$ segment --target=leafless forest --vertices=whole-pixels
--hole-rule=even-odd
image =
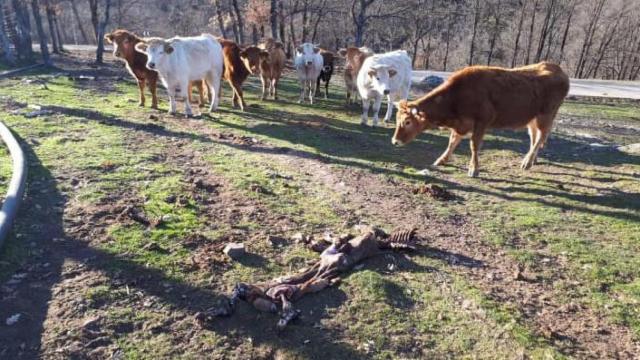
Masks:
[[[96,44],[101,47],[101,34],[115,28],[126,28],[148,36],[190,35],[207,32],[233,39],[240,44],[257,43],[262,37],[274,37],[284,42],[290,55],[294,44],[313,41],[330,50],[353,45],[370,47],[378,52],[402,48],[412,53],[414,67],[438,70],[454,70],[470,64],[485,64],[511,67],[546,60],[562,64],[573,77],[636,80],[640,73],[640,2],[636,0],[408,0],[393,1],[371,0],[130,0],[1,0],[3,24],[0,39],[4,61],[9,63],[32,56],[30,43],[48,43],[53,52],[63,51],[64,44]],[[102,61],[100,51],[97,60]]]

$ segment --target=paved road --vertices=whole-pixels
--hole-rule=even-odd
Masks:
[[[570,79],[570,90],[569,95],[579,96],[602,97],[636,99],[640,99],[640,81],[622,81],[602,80]],[[412,80],[415,83],[430,75],[435,75],[443,77],[444,79],[448,78],[451,74],[450,72],[426,71],[413,71]]]

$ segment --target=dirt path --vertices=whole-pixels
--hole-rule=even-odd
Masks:
[[[413,193],[413,188],[382,175],[376,175],[361,169],[338,167],[294,150],[284,152],[267,144],[261,144],[246,150],[265,154],[267,161],[276,161],[302,176],[310,177],[311,183],[318,184],[326,190],[338,192],[343,202],[335,204],[336,212],[344,214],[361,213],[359,220],[375,224],[390,224],[398,228],[417,228],[419,234],[427,240],[427,252],[442,259],[454,268],[456,272],[481,289],[492,300],[517,310],[522,316],[525,323],[565,354],[579,358],[632,358],[640,352],[640,343],[634,340],[628,328],[611,323],[607,318],[580,304],[566,299],[561,289],[566,286],[573,288],[584,286],[573,279],[563,259],[549,255],[539,268],[525,269],[502,249],[492,246],[481,240],[482,236],[469,220],[472,215],[443,217],[432,213],[425,202],[437,200],[424,199]],[[188,130],[218,138],[216,134],[200,122],[188,122]]]

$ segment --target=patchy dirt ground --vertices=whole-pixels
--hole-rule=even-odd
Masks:
[[[464,170],[468,156],[464,143],[451,167],[422,169],[444,149],[446,134],[428,134],[404,149],[390,147],[390,129],[359,127],[356,108],[345,110],[340,93],[314,107],[294,104],[296,85],[288,80],[283,83],[284,102],[257,102],[255,80],[247,85],[249,108],[245,114],[229,108],[226,97],[219,112],[194,121],[136,107],[136,89],[118,64],[93,69],[79,56],[60,58],[61,71],[5,80],[0,95],[7,122],[28,146],[30,165],[29,189],[13,238],[0,255],[0,334],[0,356],[8,358],[431,358],[632,358],[640,352],[638,225],[640,163],[636,155],[619,152],[615,147],[639,141],[638,106],[627,103],[631,115],[588,112],[564,108],[555,134],[534,170],[523,174],[517,166],[527,144],[524,135],[501,131],[490,137],[481,156],[482,178],[466,179]],[[416,228],[424,243],[417,252],[388,254],[367,262],[337,286],[299,301],[303,316],[282,333],[274,331],[276,317],[241,305],[236,314],[205,329],[198,327],[192,316],[218,303],[237,281],[260,281],[296,271],[317,256],[295,238],[353,231],[354,224],[378,225],[388,230]],[[244,242],[250,254],[236,262],[224,257],[220,249],[230,241]],[[48,115],[27,119],[28,105],[41,105]]]

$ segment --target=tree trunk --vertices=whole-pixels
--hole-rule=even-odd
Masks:
[[[104,36],[106,28],[109,22],[111,4],[111,0],[105,0],[105,11],[103,21],[99,23],[97,30],[97,38],[96,63],[101,64],[103,63],[104,47]]]
[[[255,24],[252,24],[252,43],[253,45],[257,45],[258,41],[258,30]]]
[[[274,40],[278,38],[278,0],[270,0],[270,20],[271,32],[271,36]]]
[[[496,12],[494,16],[495,18],[495,22],[494,27],[490,41],[490,47],[487,59],[487,65],[491,65],[492,58],[495,48],[495,46],[500,29],[501,10],[500,8],[501,4],[501,0],[498,0],[497,5],[495,10]]]
[[[10,65],[15,65],[15,56],[8,36],[5,30],[5,16],[4,7],[1,1],[0,3],[0,46],[2,50],[3,56],[3,60]]]
[[[82,24],[81,18],[80,18],[76,2],[76,0],[70,0],[71,8],[80,33],[85,44],[89,44],[88,36],[87,36],[86,32],[83,27]]]
[[[591,47],[593,43],[593,38],[601,15],[605,0],[598,0],[592,13],[593,14],[588,25],[587,29],[576,68],[574,77],[581,78],[583,75],[587,60]]]
[[[28,8],[28,4],[26,1],[18,0],[12,0],[12,4],[16,17],[16,28],[17,36],[16,51],[19,59],[31,59],[33,55],[31,32],[31,28],[30,17]]]
[[[283,42],[285,42],[285,28],[284,7],[283,2],[284,1],[280,0],[278,2],[278,8],[279,28],[279,40]]]
[[[60,53],[58,45],[58,41],[57,36],[55,29],[53,17],[53,10],[51,7],[49,0],[44,0],[44,4],[47,21],[52,44],[53,53]]]
[[[245,41],[244,36],[244,22],[242,17],[242,13],[241,11],[237,0],[232,0],[232,3],[233,7],[236,17],[238,32],[239,42],[243,45]]]
[[[355,44],[357,48],[363,46],[364,38],[364,34],[366,30],[368,18],[367,19],[366,13],[367,9],[376,1],[374,0],[352,0],[352,5],[351,12],[352,18],[354,22],[355,28]],[[359,10],[356,13],[356,8]]]
[[[476,0],[475,2],[474,13],[474,18],[472,36],[470,47],[470,52],[468,64],[469,66],[473,65],[473,61],[475,49],[475,43],[477,35],[477,30],[480,14],[480,0]]]
[[[566,25],[564,31],[563,37],[560,50],[560,55],[559,62],[561,65],[564,60],[564,54],[566,43],[567,38],[569,33],[569,30],[571,26],[571,22],[575,7],[576,4],[575,1],[572,1],[567,20]]]
[[[60,26],[59,24],[58,17],[54,12],[53,16],[55,32],[58,39],[58,44],[60,52],[64,52],[65,51],[63,43],[64,43],[63,37],[64,36],[61,36]]]
[[[304,3],[302,15],[302,37],[301,42],[305,44],[308,40],[308,21],[309,23],[308,14],[308,0],[304,0]]]
[[[515,41],[513,57],[512,56],[511,66],[512,68],[516,66],[518,53],[519,51],[519,44],[523,25],[524,21],[524,17],[526,10],[526,2],[522,3],[522,7],[518,24],[518,27]]]
[[[539,0],[535,0],[534,2],[533,11],[529,32],[527,48],[525,63],[527,66],[530,62],[530,58],[531,50],[533,39],[533,34],[535,26],[535,19],[538,8],[538,6]]]
[[[227,38],[227,34],[224,26],[224,22],[222,10],[219,4],[220,0],[214,0],[215,11],[216,13],[216,17],[221,34],[223,38]]]
[[[51,65],[51,61],[49,53],[46,34],[43,27],[42,20],[40,13],[40,8],[38,0],[31,0],[31,8],[33,17],[36,24],[36,27],[39,38],[41,53],[43,61],[45,65]]]
[[[321,3],[322,4],[319,11],[317,11],[315,17],[316,17],[315,22],[313,28],[312,39],[310,40],[314,43],[315,43],[319,26],[319,25],[321,21],[324,17],[325,11],[324,12],[326,1],[323,0]]]

